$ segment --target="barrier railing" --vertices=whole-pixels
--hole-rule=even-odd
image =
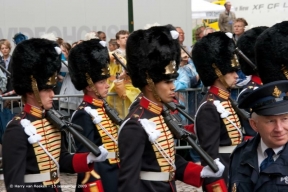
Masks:
[[[184,106],[185,106],[185,111],[193,118],[199,105],[203,97],[201,93],[201,89],[199,88],[189,88],[189,89],[178,91],[176,95],[177,95],[179,103]],[[9,105],[9,109],[10,109],[12,113],[17,113],[23,110],[23,104],[20,96],[9,96],[7,97],[0,97],[1,111],[3,111],[5,101],[6,102],[11,101]],[[61,110],[65,109],[71,116],[71,110],[75,110],[75,107],[74,109],[70,108],[70,105],[67,105],[67,108],[61,108],[60,106],[61,102],[69,102],[71,98],[75,97],[82,98],[84,94],[77,94],[73,95],[55,95],[53,100],[57,103],[58,100],[58,105],[56,109]],[[188,145],[183,145],[183,142],[178,141],[176,145],[176,149],[178,150],[183,149],[188,149],[192,147]],[[73,140],[72,136],[69,136],[68,145],[68,149],[71,153],[72,149],[72,140]],[[113,97],[113,104],[115,104],[115,100],[117,95],[116,93],[110,93],[109,92],[108,97]],[[182,124],[185,125],[191,123],[184,117],[182,117]],[[125,110],[124,99],[123,101],[122,109],[123,115]],[[17,108],[14,107],[14,104],[17,104]],[[77,106],[79,105],[81,101],[77,104]]]

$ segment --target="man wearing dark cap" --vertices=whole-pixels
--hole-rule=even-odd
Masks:
[[[183,158],[175,154],[174,138],[162,115],[166,112],[163,103],[172,102],[175,96],[173,80],[178,76],[177,71],[180,61],[180,47],[177,39],[179,34],[171,25],[164,26],[152,27],[146,30],[139,30],[132,33],[129,37],[127,43],[126,55],[127,59],[127,71],[131,78],[133,85],[141,90],[143,95],[139,103],[135,105],[126,118],[119,131],[119,154],[120,162],[118,191],[121,192],[143,192],[154,191],[169,192],[176,191],[175,180],[181,180],[188,184],[200,187],[204,177],[214,177],[221,176],[224,167],[218,160],[214,160],[219,167],[219,171],[215,173],[207,166],[203,167],[190,162],[186,162]]]
[[[227,191],[229,157],[235,147],[242,142],[243,137],[241,124],[238,116],[231,104],[229,97],[231,88],[235,86],[238,76],[236,72],[239,68],[239,64],[236,56],[234,53],[235,45],[232,39],[227,36],[224,32],[214,32],[204,37],[198,42],[195,45],[192,52],[193,60],[201,80],[205,86],[210,86],[208,92],[204,97],[196,113],[194,128],[198,138],[200,146],[214,159],[219,157],[225,166],[225,170],[222,177],[214,178],[205,178],[203,185],[203,191],[211,191],[218,190]],[[205,166],[206,162],[201,158],[201,165]]]
[[[239,108],[249,108],[251,111],[251,117],[250,122],[251,126],[258,134],[252,139],[241,144],[236,148],[231,157],[231,161],[229,177],[229,187],[230,191],[244,192],[251,191],[257,192],[272,191],[288,191],[288,172],[287,167],[288,161],[287,157],[288,153],[287,140],[288,142],[288,99],[287,95],[288,91],[288,80],[282,80],[269,83],[255,90],[239,103]]]
[[[17,45],[13,53],[11,62],[12,70],[14,76],[13,83],[16,94],[21,95],[25,105],[22,113],[14,117],[7,126],[3,140],[3,165],[5,184],[7,192],[20,191],[34,192],[41,191],[49,192],[56,191],[61,191],[61,186],[59,178],[59,172],[61,171],[73,173],[78,172],[86,172],[93,168],[93,162],[106,160],[107,152],[103,152],[99,157],[95,157],[92,153],[69,154],[64,143],[61,139],[61,131],[54,126],[46,118],[46,110],[51,109],[54,95],[53,88],[56,84],[57,80],[57,72],[59,72],[61,65],[61,49],[56,43],[45,39],[32,39],[24,41]]]
[[[110,75],[108,65],[109,61],[109,57],[105,42],[98,39],[91,39],[91,40],[82,42],[82,43],[74,47],[69,54],[68,62],[69,64],[69,71],[71,76],[72,82],[77,90],[84,92],[83,100],[77,110],[72,116],[72,122],[79,125],[84,128],[82,134],[98,146],[102,145],[107,149],[109,153],[106,160],[104,162],[94,163],[94,170],[84,173],[79,173],[77,179],[77,191],[91,192],[97,187],[99,192],[111,192],[117,192],[118,174],[118,159],[116,155],[118,151],[117,143],[118,137],[118,128],[116,125],[120,122],[113,122],[108,113],[111,113],[111,109],[107,108],[107,104],[104,98],[106,98],[108,94],[109,84],[107,83],[107,79]],[[86,152],[89,150],[80,143],[77,143],[77,152]],[[85,188],[81,187],[85,184]]]

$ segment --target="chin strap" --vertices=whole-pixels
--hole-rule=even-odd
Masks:
[[[286,67],[286,65],[285,67],[282,63],[282,66],[281,71],[282,69],[284,76],[285,74],[286,79],[288,79],[288,71]]]
[[[152,91],[152,92],[154,96],[157,101],[161,102],[161,98],[160,97],[156,91],[154,82],[153,81],[149,76],[147,72],[146,71],[147,76],[146,80],[148,85]]]
[[[218,67],[213,63],[212,66],[215,70],[215,72],[218,77],[220,81],[225,87],[227,90],[230,90],[230,87],[225,80],[224,77]]]
[[[43,105],[40,97],[39,90],[38,88],[36,79],[32,76],[34,75],[31,75],[31,81],[32,79],[31,85],[32,83],[32,89],[36,99],[40,106],[41,107],[43,108]]]
[[[93,82],[91,78],[88,73],[84,74],[86,75],[86,79],[89,86],[93,91],[95,95],[99,98],[102,98],[100,94],[97,92],[96,87],[95,87]]]

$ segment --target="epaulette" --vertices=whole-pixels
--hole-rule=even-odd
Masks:
[[[133,110],[133,112],[129,117],[129,115],[126,117],[130,118],[134,118],[138,119],[143,115],[141,115],[143,112],[143,107],[139,106],[137,109]]]
[[[208,93],[210,94],[207,94],[206,101],[209,102],[213,102],[214,101],[214,97],[212,93]]]
[[[81,110],[85,108],[87,106],[87,102],[83,101],[82,101],[80,105],[78,106],[77,110]]]

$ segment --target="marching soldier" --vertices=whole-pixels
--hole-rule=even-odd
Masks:
[[[98,39],[91,39],[91,40],[83,42],[72,49],[69,55],[69,73],[70,71],[72,81],[76,89],[80,91],[83,90],[84,94],[83,100],[77,110],[72,116],[72,122],[83,127],[83,135],[86,137],[98,146],[103,145],[108,151],[107,159],[103,162],[95,163],[93,170],[85,173],[79,173],[77,179],[77,186],[85,185],[88,187],[82,188],[77,187],[76,191],[83,191],[87,192],[92,191],[97,187],[99,192],[111,192],[117,192],[118,170],[118,160],[116,155],[118,151],[117,143],[118,137],[118,129],[116,124],[120,122],[113,122],[108,113],[111,113],[111,109],[106,108],[107,104],[105,100],[108,94],[109,84],[107,83],[107,79],[110,75],[108,66],[109,62],[109,57],[105,42]],[[87,152],[87,148],[80,143],[77,143],[77,152]],[[115,117],[117,117],[115,112]]]
[[[118,192],[136,191],[140,192],[155,191],[169,192],[176,191],[175,180],[180,180],[191,185],[197,186],[201,186],[202,178],[209,177],[221,177],[224,167],[218,160],[214,160],[219,167],[219,171],[215,173],[207,166],[203,167],[194,163],[185,161],[183,158],[175,154],[174,138],[163,117],[164,110],[163,103],[172,102],[175,96],[173,80],[178,76],[177,69],[180,62],[180,47],[177,39],[179,34],[170,24],[166,26],[152,27],[147,30],[139,30],[132,33],[128,38],[126,51],[127,61],[127,69],[132,81],[133,86],[139,88],[143,94],[139,102],[135,104],[126,118],[119,131],[119,154],[120,162]]]
[[[236,55],[234,54],[235,46],[233,40],[226,36],[225,32],[216,32],[207,35],[194,45],[192,54],[194,63],[202,81],[205,86],[210,86],[210,88],[204,97],[196,113],[194,128],[198,138],[200,146],[214,159],[218,157],[225,166],[225,170],[222,177],[205,179],[203,185],[203,190],[208,192],[218,190],[227,191],[229,156],[237,145],[241,143],[243,138],[241,129],[242,129],[240,121],[238,116],[233,108],[229,99],[230,89],[235,86],[238,76],[236,72],[239,70],[239,64]],[[205,167],[206,163],[201,159],[201,165]]]
[[[245,75],[250,77],[250,81],[246,84],[244,88],[239,94],[237,98],[238,103],[254,90],[261,86],[262,86],[262,82],[259,76],[257,69],[256,62],[255,53],[254,49],[257,38],[260,34],[268,28],[269,27],[256,27],[247,31],[238,39],[237,44],[238,47],[247,58],[251,61],[254,66],[250,66],[252,65],[240,55],[238,55],[239,61],[240,66],[242,71]],[[245,130],[244,131],[244,140],[246,140],[252,137],[256,136],[257,133],[253,130],[249,124],[249,123],[248,119],[240,119],[242,120],[242,124]],[[251,113],[248,111],[247,109],[247,113]]]
[[[56,43],[45,39],[31,39],[24,41],[17,45],[13,53],[11,63],[14,76],[13,82],[15,92],[21,96],[25,105],[22,113],[14,117],[7,126],[3,140],[3,166],[6,190],[9,192],[14,192],[25,191],[29,192],[46,191],[61,191],[61,187],[59,177],[59,172],[61,171],[73,173],[78,172],[85,172],[91,170],[93,166],[92,162],[102,161],[107,157],[107,152],[103,152],[97,159],[92,153],[69,154],[64,143],[61,139],[61,132],[46,119],[46,110],[51,109],[54,95],[53,88],[56,84],[56,78],[61,66],[61,50]]]
[[[250,75],[251,79],[250,81],[240,93],[238,96],[237,100],[238,102],[248,94],[255,89],[262,85],[262,81],[261,80],[258,73],[256,63],[255,52],[254,50],[256,41],[259,35],[267,29],[269,27],[256,27],[247,31],[242,35],[241,36],[237,42],[237,46],[250,61],[255,65],[254,70],[253,68],[243,57],[239,56],[239,63],[242,71],[246,76]]]

